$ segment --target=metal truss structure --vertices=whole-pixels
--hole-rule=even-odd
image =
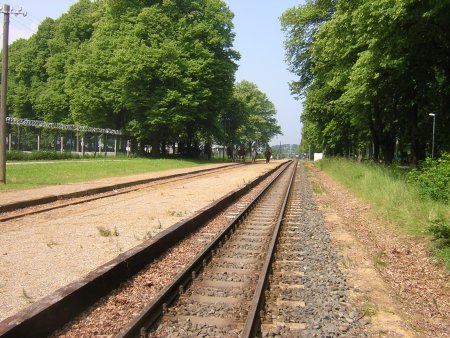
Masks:
[[[53,129],[74,131],[81,132],[86,132],[104,134],[119,135],[123,135],[122,130],[107,129],[99,128],[84,126],[80,126],[69,124],[56,123],[40,121],[36,120],[31,120],[19,118],[10,117],[6,117],[6,123],[11,125],[15,125],[32,127]]]

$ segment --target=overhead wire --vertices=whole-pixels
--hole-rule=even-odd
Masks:
[[[11,16],[10,19],[10,23],[14,24],[13,25],[13,26],[17,24],[22,27],[29,31],[29,32],[33,33],[37,30],[22,22],[23,21],[15,18],[16,17]]]
[[[11,34],[11,27],[13,32],[13,39],[27,38],[34,34],[37,30],[39,25],[42,20],[25,10],[27,9],[13,3],[10,7],[11,8],[9,17],[10,19],[10,26],[11,24],[10,32]],[[19,16],[21,18],[15,18]]]

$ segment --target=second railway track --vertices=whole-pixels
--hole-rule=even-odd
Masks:
[[[234,168],[239,164],[233,164],[217,168],[203,169],[190,172],[174,174],[160,177],[150,178],[133,181],[101,186],[96,188],[92,188],[59,195],[51,195],[33,199],[14,202],[0,205],[0,222],[4,222],[15,219],[63,208],[70,206],[87,203],[101,199],[107,198],[138,191],[153,187],[156,185],[161,185],[215,173],[229,170]]]

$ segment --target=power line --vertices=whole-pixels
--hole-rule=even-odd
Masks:
[[[27,20],[32,22],[36,24],[38,24],[43,21],[44,21],[44,19],[37,17],[30,13],[29,12],[26,18]]]
[[[22,22],[18,20],[13,17],[11,17],[11,21],[15,24],[12,25],[15,26],[17,24],[29,31],[29,32],[34,33],[36,30],[30,27]]]

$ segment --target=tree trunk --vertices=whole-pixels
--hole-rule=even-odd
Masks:
[[[417,124],[418,118],[418,109],[417,104],[413,104],[413,105],[410,111],[409,122],[410,127],[411,147],[412,162],[413,164],[417,164],[420,159],[420,141],[419,141]]]
[[[381,122],[379,116],[379,112],[377,111],[376,104],[374,104],[372,111],[372,115],[369,119],[369,128],[371,132],[373,144],[373,158],[372,158],[374,162],[379,162],[380,156],[380,130],[379,132]]]
[[[152,137],[151,140],[151,148],[152,146],[151,152],[151,156],[158,157],[160,156],[160,142],[158,138],[156,137]]]
[[[395,153],[395,139],[386,135],[382,143],[381,142],[381,147],[383,152],[384,162],[386,164],[391,164],[393,161]]]

